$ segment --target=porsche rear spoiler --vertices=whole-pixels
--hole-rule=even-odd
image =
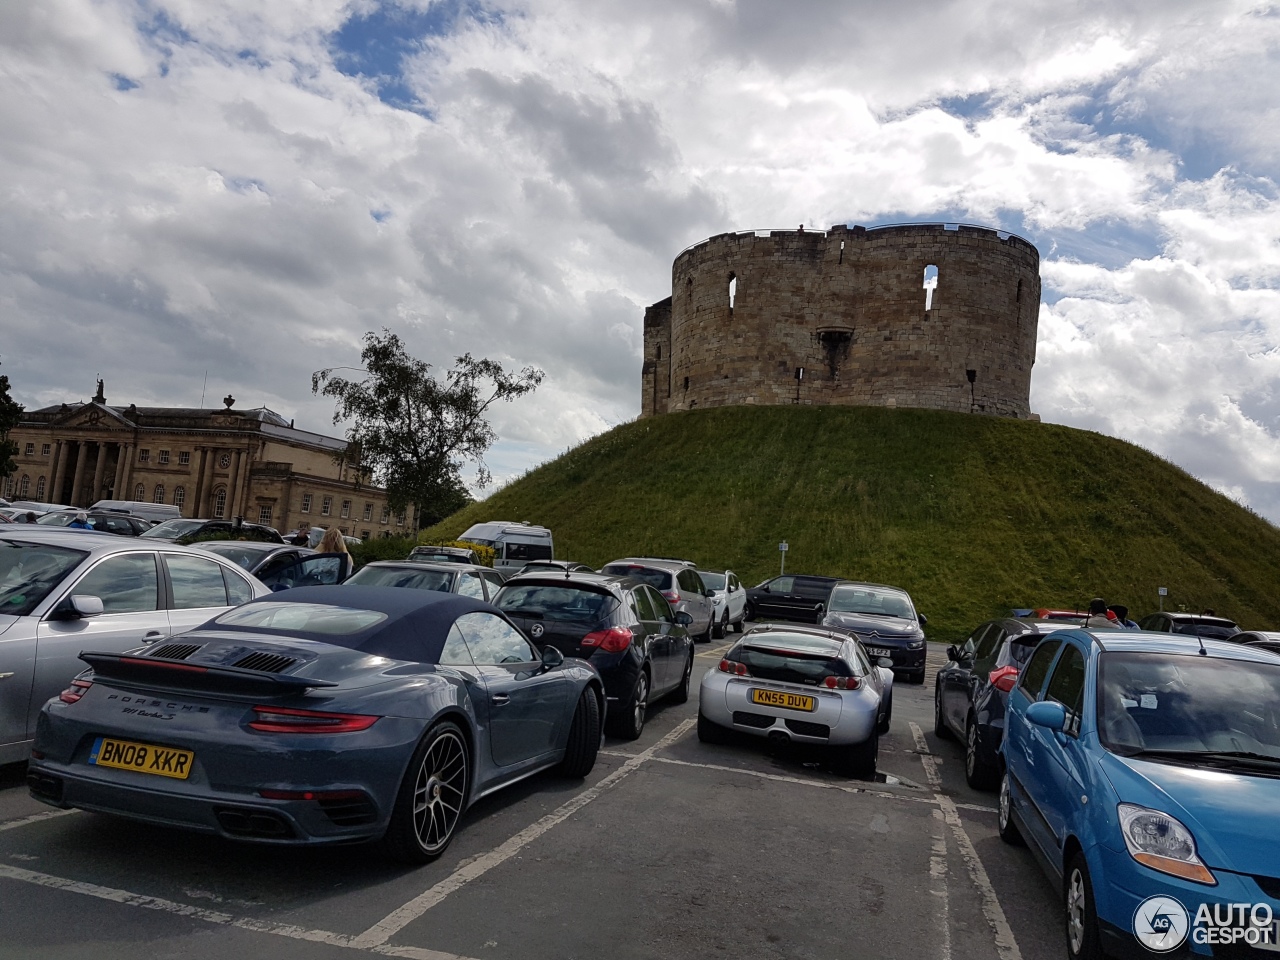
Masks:
[[[91,666],[97,675],[105,679],[115,679],[130,683],[217,693],[268,696],[279,696],[303,692],[309,688],[338,686],[336,682],[213,664],[198,664],[180,660],[97,652],[82,652],[79,658]]]

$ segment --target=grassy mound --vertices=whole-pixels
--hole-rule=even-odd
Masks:
[[[1255,629],[1280,627],[1280,599],[1275,588],[1280,562],[1280,530],[1161,459],[1136,446],[1094,433],[1060,426],[946,412],[843,407],[734,407],[666,415],[625,424],[576,448],[435,526],[426,536],[455,536],[472,523],[489,519],[526,520],[552,528],[557,556],[597,566],[629,553],[682,556],[714,569],[733,569],[749,584],[778,573],[778,541],[788,540],[787,570],[894,584],[906,588],[929,619],[930,639],[959,639],[981,620],[1024,606],[1078,607],[1097,594],[1129,606],[1134,620],[1157,608],[1157,587],[1167,587],[1166,609],[1213,610]]]

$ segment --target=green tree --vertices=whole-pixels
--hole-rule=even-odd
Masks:
[[[18,451],[18,444],[9,438],[10,432],[20,421],[25,408],[10,397],[10,383],[7,375],[0,375],[0,478],[6,478],[12,475],[17,466],[14,458]]]
[[[419,518],[444,517],[470,500],[459,476],[466,462],[477,465],[479,487],[491,481],[483,456],[497,438],[485,415],[496,401],[508,402],[532,392],[542,381],[544,372],[527,366],[517,374],[508,374],[498,362],[463,355],[441,380],[431,375],[431,365],[408,355],[399,336],[385,329],[380,333],[366,333],[361,358],[365,379],[356,380],[336,375],[334,367],[315,372],[312,378],[313,392],[337,400],[333,423],[353,422],[346,432],[347,448],[341,456],[386,489],[391,510],[399,512],[412,504]]]

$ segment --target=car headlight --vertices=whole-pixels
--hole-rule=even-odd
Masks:
[[[923,640],[916,640],[910,642],[906,645],[908,650],[918,650],[924,647],[925,643]]]
[[[1178,820],[1162,812],[1132,804],[1120,803],[1118,809],[1122,837],[1129,853],[1134,860],[1157,871],[1201,883],[1217,885],[1214,876],[1197,856],[1195,840],[1190,831]]]

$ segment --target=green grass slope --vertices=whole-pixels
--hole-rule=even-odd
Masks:
[[[557,556],[598,566],[623,555],[652,554],[688,557],[709,568],[735,570],[748,585],[778,573],[778,541],[788,540],[787,571],[834,575],[903,586],[929,618],[930,639],[959,639],[981,620],[1023,606],[1078,607],[1097,594],[1128,605],[1135,619],[1157,608],[1157,586],[1167,586],[1166,609],[1213,609],[1254,629],[1280,627],[1280,602],[1275,589],[1280,563],[1280,530],[1155,455],[1111,437],[1055,425],[933,411],[840,407],[733,407],[660,416],[623,425],[576,448],[435,526],[429,536],[455,536],[472,523],[489,519],[526,520],[552,528]]]

